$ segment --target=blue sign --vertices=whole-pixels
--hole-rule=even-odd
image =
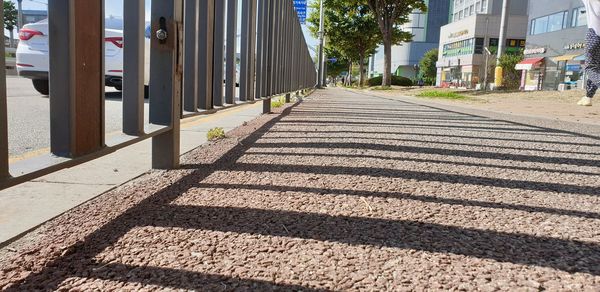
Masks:
[[[294,0],[294,8],[297,14],[299,20],[301,24],[305,24],[306,20],[307,6],[307,1],[305,0]]]

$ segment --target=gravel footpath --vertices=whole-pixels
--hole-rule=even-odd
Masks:
[[[186,155],[181,171],[154,171],[70,211],[0,251],[0,289],[11,291],[36,290],[122,290],[299,291],[512,290],[525,291],[551,290],[600,291],[600,138],[456,112],[398,100],[385,99],[334,89],[318,91],[302,103],[259,118],[229,133],[227,139],[205,145]]]

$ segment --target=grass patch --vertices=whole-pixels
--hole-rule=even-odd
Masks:
[[[468,98],[467,96],[459,94],[455,92],[447,91],[430,90],[426,91],[423,91],[416,96],[421,97],[438,98],[447,99],[451,99],[455,100],[460,99],[464,99]]]
[[[271,107],[273,108],[277,108],[281,107],[285,105],[285,97],[280,97],[278,98],[273,98],[271,102]]]
[[[394,89],[390,86],[378,86],[370,88],[373,90],[382,91],[387,91],[392,90]]]
[[[213,141],[221,139],[223,139],[226,137],[224,129],[220,127],[215,127],[217,128],[210,129],[207,134],[207,138],[209,141]]]

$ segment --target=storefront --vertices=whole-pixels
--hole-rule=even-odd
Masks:
[[[588,30],[586,20],[586,13],[585,8],[581,0],[545,0],[543,5],[536,5],[534,1],[530,1],[529,12],[529,25],[525,55],[525,59],[538,58],[543,58],[541,66],[525,73],[533,76],[527,76],[523,83],[524,90],[566,90],[584,87],[585,81],[584,67],[585,37]],[[540,79],[542,85],[532,86],[536,78]]]
[[[461,20],[442,27],[441,31],[439,59],[437,66],[439,79],[437,85],[441,87],[455,87],[471,89],[478,88],[485,79],[485,72],[488,72],[488,83],[493,82],[494,68],[485,69],[487,63],[490,68],[499,45],[498,30],[491,28],[500,26],[501,19],[499,15],[475,14]],[[505,47],[507,53],[519,53],[525,48],[525,38],[527,26],[527,15],[511,15],[509,18],[511,23],[507,35]],[[492,52],[490,56],[488,50]]]
[[[545,69],[545,65],[544,58],[528,58],[517,64],[515,70],[522,70],[521,87],[520,85],[521,90],[530,91],[541,90],[544,78]]]

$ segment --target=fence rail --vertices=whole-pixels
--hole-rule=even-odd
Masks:
[[[179,164],[180,121],[182,117],[211,113],[241,103],[263,100],[265,111],[270,111],[270,97],[286,94],[288,101],[291,94],[312,87],[316,84],[317,74],[291,0],[205,0],[152,0],[150,20],[149,51],[145,34],[145,0],[124,0],[123,93],[123,135],[105,142],[104,115],[104,0],[55,0],[49,1],[50,111],[50,155],[16,164],[9,165],[6,75],[0,76],[0,190],[41,176],[97,158],[146,139],[152,139],[152,167],[162,169],[178,168]],[[150,125],[144,125],[144,76],[146,69],[150,72],[149,91]],[[238,32],[240,37],[240,57],[236,53]],[[235,100],[236,85],[239,85],[239,102]],[[239,75],[236,79],[236,65],[239,61]],[[0,44],[0,53],[4,53],[4,45]],[[237,17],[241,3],[241,19]]]

